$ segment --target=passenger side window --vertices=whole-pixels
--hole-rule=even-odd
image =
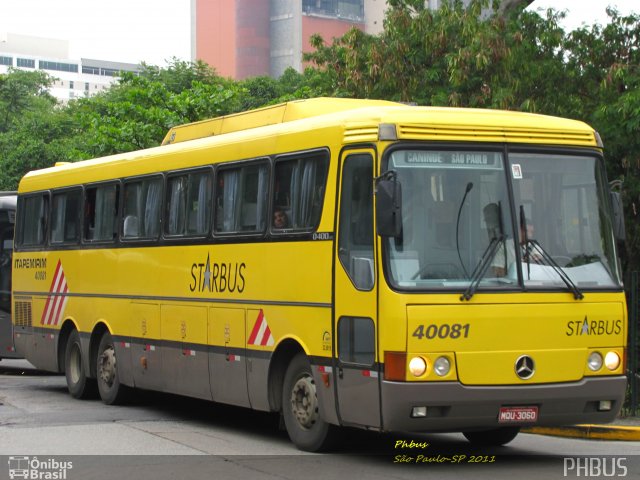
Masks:
[[[170,235],[184,235],[186,224],[186,201],[188,185],[188,175],[180,175],[182,176],[170,177],[167,182],[167,196],[165,218],[165,234]]]
[[[218,234],[234,233],[256,233],[264,231],[266,224],[268,180],[268,163],[248,164],[238,167],[219,169],[217,175],[215,230]]]
[[[165,216],[165,235],[188,236],[206,235],[209,231],[211,219],[212,173],[208,171],[201,171],[169,177],[167,184],[167,196]]]
[[[158,237],[160,226],[160,217],[162,194],[162,177],[150,177],[126,183],[124,189],[124,197],[123,228],[122,233],[124,239],[154,239]]]
[[[84,228],[84,236],[85,241],[93,242],[104,241],[113,241],[117,235],[117,220],[119,196],[119,184],[110,184],[89,187],[85,189]]]
[[[356,288],[363,290],[370,290],[374,284],[374,246],[373,223],[373,161],[370,155],[364,154],[356,154],[348,157],[344,163],[342,179],[338,241],[338,255],[341,263]]]
[[[46,228],[47,228],[49,199],[47,193],[20,198],[21,208],[18,208],[20,222],[21,226],[19,243],[23,246],[30,247],[44,245]]]
[[[54,193],[52,203],[51,244],[70,243],[76,243],[79,239],[80,233],[79,229],[80,221],[81,189]]]
[[[275,165],[274,208],[272,222],[272,230],[309,230],[317,227],[320,219],[327,177],[328,157],[325,152],[294,158],[289,157],[278,159]]]

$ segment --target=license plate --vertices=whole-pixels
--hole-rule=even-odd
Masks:
[[[533,423],[538,421],[538,406],[532,406],[530,407],[500,407],[498,421],[500,423]]]

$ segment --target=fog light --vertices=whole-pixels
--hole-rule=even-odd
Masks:
[[[598,405],[598,411],[610,411],[612,408],[612,401],[600,401]]]
[[[612,371],[617,369],[620,365],[621,360],[620,359],[619,355],[614,351],[610,351],[605,355],[605,359],[604,361],[605,365],[608,369]]]
[[[427,415],[427,409],[426,405],[421,407],[413,407],[412,410],[411,417],[413,418],[417,418],[426,417]]]
[[[434,370],[438,376],[446,376],[450,371],[450,366],[451,368],[450,362],[447,357],[442,356],[437,359],[434,364]]]
[[[424,359],[420,357],[415,357],[410,360],[409,366],[409,370],[413,375],[417,377],[423,375],[425,372],[427,367],[426,363]]]
[[[599,370],[602,366],[603,360],[601,354],[597,352],[593,352],[589,355],[588,362],[588,368],[594,372]]]

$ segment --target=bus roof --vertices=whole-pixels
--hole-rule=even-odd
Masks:
[[[379,106],[399,106],[399,103],[382,100],[360,100],[356,99],[320,97],[318,98],[298,100],[248,111],[177,126],[171,128],[163,140],[162,145],[181,142],[211,136],[229,133],[270,125],[308,118],[326,114],[335,113],[359,108]]]
[[[220,160],[220,156],[200,155],[204,160],[182,165],[183,154],[193,151],[202,151],[213,146],[234,145],[243,152],[237,160],[304,149],[317,148],[342,144],[371,143],[381,140],[392,140],[511,143],[592,147],[599,148],[594,130],[584,122],[545,115],[500,110],[410,106],[390,101],[326,98],[316,98],[291,102],[175,127],[170,130],[161,146],[51,167],[27,173],[20,183],[19,191],[32,191],[59,186],[90,182],[173,169],[215,163]],[[278,141],[278,151],[271,151],[274,143],[264,143],[265,138],[273,139],[286,134],[297,134],[297,144],[283,141]],[[394,138],[382,137],[380,125],[390,126]],[[316,131],[315,135],[306,135],[310,131]]]

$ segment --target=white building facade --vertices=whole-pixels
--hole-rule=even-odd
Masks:
[[[90,96],[109,88],[117,79],[118,74],[123,71],[134,72],[140,71],[140,66],[128,63],[82,58],[78,59],[70,59],[68,54],[69,48],[68,41],[64,40],[42,38],[8,33],[0,35],[0,74],[7,73],[12,68],[23,70],[42,70],[49,74],[54,80],[49,92],[58,100],[65,103],[73,99]]]

